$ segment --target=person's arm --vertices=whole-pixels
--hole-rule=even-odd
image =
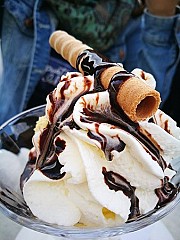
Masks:
[[[176,6],[178,3],[178,1],[176,0],[146,0],[146,5],[149,12],[154,15],[159,16],[165,17],[172,16],[174,15],[176,10]]]

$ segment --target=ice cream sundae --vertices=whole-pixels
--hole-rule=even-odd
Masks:
[[[78,72],[71,72],[62,77],[56,88],[47,97],[47,102],[44,116],[39,118],[32,141],[34,146],[29,152],[29,160],[21,176],[21,188],[25,201],[35,216],[47,222],[65,226],[87,227],[92,226],[113,226],[135,220],[151,211],[162,207],[174,199],[178,192],[178,186],[171,181],[176,174],[171,163],[174,159],[180,156],[180,130],[176,125],[175,121],[159,109],[160,99],[159,93],[155,89],[155,81],[153,76],[137,68],[130,73],[125,70],[121,64],[112,63],[104,59],[85,45],[81,45],[75,50],[74,39],[61,31],[53,33],[49,43],[67,60],[80,71]],[[67,41],[62,40],[64,35],[69,37]]]

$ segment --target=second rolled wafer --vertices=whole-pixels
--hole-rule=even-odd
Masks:
[[[145,120],[155,114],[155,113],[159,106],[160,97],[158,93],[148,86],[144,87],[144,83],[136,78],[130,78],[126,83],[122,84],[121,88],[117,95],[117,100],[119,104],[124,111],[129,117],[132,121],[140,121]],[[128,92],[128,96],[127,98],[127,94]]]
[[[49,42],[50,44],[56,51],[58,53],[66,60],[75,68],[76,68],[76,61],[80,53],[87,49],[91,49],[90,47],[84,44],[80,41],[76,39],[72,36],[67,33],[67,32],[59,30],[60,31],[55,31],[50,37]]]
[[[123,79],[120,85],[119,83],[119,88],[117,91],[116,101],[130,119],[135,122],[144,120],[154,115],[158,108],[161,100],[159,92],[158,92],[152,88],[147,84],[146,84],[145,80],[139,78],[138,76],[133,75],[127,79],[123,81]],[[109,88],[109,84],[111,84],[112,76],[116,76],[114,75],[122,71],[124,74],[124,69],[121,67],[110,67],[103,71],[100,77],[101,77],[101,81],[106,90],[107,89]],[[144,75],[146,74],[144,71]]]

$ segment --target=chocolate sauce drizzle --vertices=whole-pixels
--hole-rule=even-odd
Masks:
[[[58,160],[58,155],[54,153],[51,157],[51,158],[47,160],[49,161],[45,163],[44,166],[41,167],[41,171],[44,175],[53,180],[57,180],[62,178],[64,177],[66,173],[65,172],[61,173],[61,169],[63,166]]]
[[[58,136],[57,136],[54,141],[53,148],[54,150],[52,154],[49,159],[46,159],[43,166],[41,168],[42,173],[48,177],[52,179],[56,180],[60,179],[64,177],[66,173],[65,172],[61,173],[61,168],[64,166],[59,162],[58,157],[64,150],[66,146],[66,142]]]
[[[108,90],[109,94],[110,102],[115,108],[116,109],[117,107],[120,108],[119,103],[118,105],[116,98],[117,100],[117,94],[122,84],[126,81],[134,76],[135,75],[124,70],[122,71],[120,71],[115,74],[114,75],[111,80],[109,86]],[[121,112],[123,112],[124,114],[125,116],[125,114],[122,109],[121,108]]]
[[[42,172],[52,179],[59,179],[65,176],[63,175],[65,174],[59,174],[60,170],[62,167],[62,165],[58,163],[58,159],[54,154],[55,149],[54,140],[56,136],[60,133],[61,129],[60,124],[72,114],[73,110],[73,108],[77,100],[84,94],[90,91],[91,83],[88,78],[84,79],[85,83],[85,87],[83,91],[73,99],[69,100],[69,104],[67,108],[63,111],[59,111],[63,105],[67,101],[65,95],[65,90],[69,89],[70,83],[69,79],[64,78],[63,81],[65,83],[62,88],[61,87],[60,94],[61,98],[58,100],[55,98],[54,100],[53,92],[49,94],[49,99],[51,103],[51,107],[50,111],[48,108],[48,113],[50,121],[51,124],[50,124],[45,128],[41,134],[40,139],[40,154],[37,159],[36,164],[38,169],[43,169],[43,171]],[[64,143],[60,142],[58,146],[56,146],[56,150],[57,152],[57,147],[59,148],[63,148]],[[72,127],[76,125],[71,120],[69,123]],[[71,77],[75,77],[78,76],[75,72]],[[58,119],[56,115],[58,111]],[[68,126],[68,122],[64,123]],[[48,167],[44,167],[48,164]],[[53,177],[54,172],[55,176]],[[58,155],[57,153],[56,151],[56,155]],[[50,164],[51,166],[50,168],[49,166]],[[62,146],[59,145],[62,144]]]
[[[108,144],[108,137],[100,133],[99,126],[102,123],[109,123],[114,127],[122,129],[131,134],[141,143],[143,147],[151,156],[154,161],[157,161],[163,170],[167,167],[164,160],[160,154],[159,150],[152,142],[149,138],[142,133],[139,124],[131,121],[125,114],[117,103],[117,93],[124,81],[126,81],[134,75],[125,71],[120,71],[113,76],[111,80],[108,88],[110,99],[111,109],[104,109],[101,111],[95,111],[88,105],[84,107],[80,121],[90,123],[95,123],[95,133],[89,130],[87,134],[88,137],[99,142],[102,150],[103,150],[106,156],[107,160],[112,161],[111,151],[115,149],[120,152],[124,150],[126,144],[117,136],[119,142],[114,149]],[[72,114],[74,105],[78,98],[86,93],[89,94],[89,87],[72,101],[68,109],[64,112],[59,112],[59,117],[55,123],[54,117],[66,100],[64,92],[69,86],[68,80],[67,82],[61,90],[61,99],[59,100],[53,98],[53,93],[49,96],[52,106],[50,113],[49,111],[51,125],[49,125],[44,130],[40,137],[40,155],[38,158],[36,163],[38,168],[48,177],[52,179],[59,179],[64,177],[66,173],[65,172],[61,173],[61,169],[63,166],[58,162],[58,157],[64,150],[66,146],[66,142],[57,137],[60,132],[63,125],[62,121],[68,118]],[[94,75],[95,81],[94,88],[94,92],[105,91],[100,81],[100,75],[105,69],[114,66],[119,66],[119,64],[111,62],[95,52],[91,50],[86,50],[77,58],[77,70],[81,65],[81,69],[84,71],[84,75]],[[130,200],[131,204],[129,218],[127,219],[133,219],[140,215],[139,205],[139,201],[135,194],[135,187],[130,184],[127,180],[120,175],[112,171],[107,171],[105,167],[103,167],[102,172],[105,182],[112,191],[122,191]],[[157,208],[165,204],[170,201],[176,196],[177,192],[176,188],[166,179],[162,179],[162,187],[155,190],[155,192],[159,199],[157,206]],[[65,121],[64,125],[68,125],[71,128],[79,128],[72,118],[69,122]]]
[[[139,205],[139,200],[136,196],[135,194],[135,190],[136,188],[129,183],[123,176],[112,171],[107,171],[105,167],[102,168],[102,173],[104,176],[104,180],[105,182],[108,186],[110,190],[114,190],[115,192],[120,191],[122,191],[130,200],[131,205],[130,208],[130,213],[128,219],[128,220],[137,218],[140,214]],[[119,204],[121,204],[120,202]]]
[[[106,158],[108,161],[112,161],[112,156],[111,152],[114,150],[115,150],[119,152],[123,151],[125,147],[125,143],[117,136],[118,140],[119,140],[119,144],[116,144],[116,146],[112,146],[111,144],[108,144],[109,140],[108,142],[108,138],[109,137],[105,136],[99,132],[99,125],[98,123],[94,124],[96,125],[96,133],[98,134],[96,134],[89,130],[87,134],[87,136],[91,139],[93,139],[99,142],[101,146],[102,151],[105,153]]]
[[[159,199],[158,203],[157,204],[156,208],[162,207],[175,198],[178,192],[178,190],[172,183],[167,180],[169,180],[167,176],[165,176],[164,181],[162,183],[162,187],[160,188],[155,189],[155,192]]]
[[[91,138],[95,139],[100,142],[103,151],[108,152],[109,150],[104,147],[108,141],[107,140],[105,136],[100,135],[98,128],[99,123],[107,123],[114,126],[114,127],[122,129],[127,132],[134,136],[142,145],[146,151],[150,154],[153,160],[158,162],[158,163],[163,170],[167,167],[165,162],[156,146],[153,144],[151,140],[140,132],[140,127],[138,123],[136,123],[132,122],[129,118],[127,120],[125,115],[120,111],[121,109],[117,112],[117,108],[119,106],[115,106],[117,107],[112,110],[108,109],[104,109],[106,110],[99,112],[86,108],[83,109],[83,115],[80,120],[83,122],[92,123],[96,122],[96,132],[98,136],[98,137],[89,132],[88,135]],[[124,149],[123,147],[122,150]]]
[[[117,66],[121,66],[117,63],[114,63],[110,61],[110,60],[103,56],[93,50],[84,50],[83,53],[79,55],[77,59],[76,67],[79,71],[79,67],[80,65],[84,73],[84,75],[92,75],[94,74],[95,83],[94,84],[94,88],[96,92],[99,91],[103,91],[104,89],[104,88],[101,83],[100,78],[101,73],[106,69],[110,67]]]

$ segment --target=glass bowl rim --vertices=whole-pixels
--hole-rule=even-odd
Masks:
[[[62,226],[45,222],[35,217],[33,219],[29,219],[23,216],[21,216],[11,210],[7,208],[0,201],[0,210],[6,217],[23,226],[36,231],[56,236],[67,237],[73,237],[74,239],[96,237],[104,237],[115,236],[125,234],[139,230],[152,224],[158,221],[173,211],[174,209],[180,201],[180,193],[178,192],[177,196],[170,202],[166,205],[158,209],[153,210],[144,215],[140,216],[135,220],[128,222],[122,224],[117,226],[90,227],[86,227],[82,228],[73,226],[69,227]],[[10,124],[17,119],[23,116],[33,112],[37,110],[42,110],[47,105],[39,105],[41,106],[34,107],[24,111],[16,115],[5,122],[0,126],[0,131],[2,131],[6,126]]]

